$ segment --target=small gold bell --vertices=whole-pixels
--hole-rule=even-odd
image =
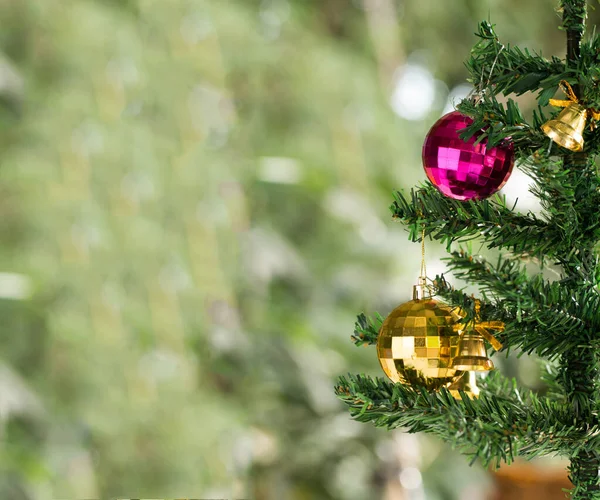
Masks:
[[[492,360],[488,358],[483,337],[480,333],[471,330],[464,333],[460,336],[458,343],[457,356],[453,358],[451,365],[452,368],[458,371],[491,371],[494,367]]]
[[[470,371],[463,374],[458,380],[448,387],[448,389],[453,397],[456,399],[461,399],[460,392],[458,391],[463,391],[471,399],[479,397],[480,390],[477,385],[476,380],[476,375],[474,371]]]
[[[565,148],[575,152],[582,151],[584,142],[582,135],[586,124],[587,115],[587,111],[580,103],[573,102],[563,109],[559,115],[554,119],[548,121],[542,125],[542,131],[556,143]]]

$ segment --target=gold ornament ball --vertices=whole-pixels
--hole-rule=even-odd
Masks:
[[[390,380],[416,386],[423,386],[428,390],[436,390],[442,387],[447,387],[464,373],[451,368],[452,359],[457,355],[459,336],[453,327],[460,318],[451,308],[436,301],[429,297],[422,297],[403,304],[394,309],[382,324],[377,340],[377,353],[382,368]]]

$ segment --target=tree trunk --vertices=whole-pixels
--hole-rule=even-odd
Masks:
[[[561,382],[573,409],[574,417],[583,430],[597,424],[595,410],[599,403],[598,390],[598,357],[591,347],[583,346],[575,352],[570,352],[561,358],[562,371]],[[572,493],[572,500],[587,500],[600,499],[600,483],[599,478],[600,452],[583,449],[576,452],[571,458],[570,473],[569,477],[574,486]],[[567,53],[566,58],[568,66],[576,66],[580,55],[580,46],[583,35],[586,15],[586,0],[563,0],[563,24],[567,33]],[[564,158],[564,167],[571,171],[582,172],[590,167],[586,153],[565,153]],[[579,85],[574,85],[573,89],[578,97],[580,93]]]

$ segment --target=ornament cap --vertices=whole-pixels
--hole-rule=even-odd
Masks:
[[[426,278],[422,277],[419,277],[418,283],[413,286],[413,300],[421,300],[428,299],[432,297],[431,289],[426,282]]]

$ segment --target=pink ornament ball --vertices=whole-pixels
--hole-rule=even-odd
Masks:
[[[428,178],[439,191],[448,197],[459,200],[478,200],[486,198],[501,189],[508,179],[512,171],[514,163],[513,145],[508,142],[492,148],[487,148],[485,139],[476,145],[477,134],[465,142],[459,136],[459,132],[471,124],[473,119],[463,115],[456,110],[440,118],[432,127],[425,140],[422,152],[423,165]]]

